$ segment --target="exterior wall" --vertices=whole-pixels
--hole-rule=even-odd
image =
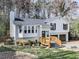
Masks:
[[[50,30],[50,35],[57,35],[59,37],[57,38],[61,40],[60,37],[60,35],[65,35],[66,36],[65,40],[66,39],[65,41],[68,41],[68,37],[69,27],[69,22],[65,21],[66,20],[59,18],[61,19],[58,19],[51,21],[48,22],[50,26],[50,23],[56,23],[56,30]],[[68,29],[66,30],[63,29],[63,24],[68,24]]]
[[[14,21],[14,11],[11,11],[10,14],[10,37],[14,37],[15,35],[15,24],[13,23]]]
[[[52,33],[62,32],[60,33],[64,32],[63,33],[68,32],[69,32],[69,23],[64,20],[60,20],[62,19],[59,20],[55,20],[51,22],[52,23],[56,23],[56,30],[51,30],[51,34]],[[68,24],[68,29],[67,30],[63,30],[63,24]],[[49,24],[50,24],[50,23],[49,23]]]
[[[19,38],[23,38],[34,37],[39,37],[40,35],[40,30],[41,32],[40,27],[38,27],[37,25],[23,25],[22,28],[22,32],[20,34],[18,31],[19,37]],[[31,30],[30,32],[32,33],[28,33],[28,26],[34,26],[34,30],[35,28],[34,32],[33,34]],[[27,33],[24,33],[24,26],[27,26]],[[36,31],[36,26],[37,26],[37,34],[35,31]],[[33,28],[29,29],[32,30],[32,29]]]

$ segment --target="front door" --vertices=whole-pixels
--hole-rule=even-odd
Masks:
[[[42,31],[42,37],[49,37],[49,31]]]
[[[45,37],[45,31],[42,31],[42,37]]]

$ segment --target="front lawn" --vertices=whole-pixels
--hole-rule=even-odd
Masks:
[[[41,48],[35,48],[37,49],[33,48],[34,49],[25,49],[22,51],[27,52],[34,54],[38,56],[38,59],[79,59],[79,53],[71,51],[65,51],[57,49],[52,49],[54,48],[49,49]]]
[[[47,48],[32,48],[18,47],[9,47],[11,48],[7,47],[2,47],[1,49],[0,47],[0,51],[4,51],[5,49],[5,51],[9,50],[9,49],[13,51],[21,51],[27,53],[27,52],[38,56],[38,59],[79,59],[79,52],[67,51],[62,50],[58,49],[51,48],[45,49]],[[6,50],[6,49],[7,49],[8,50]]]
[[[4,52],[11,51],[17,51],[13,49],[8,47],[1,46],[0,48],[0,52]]]

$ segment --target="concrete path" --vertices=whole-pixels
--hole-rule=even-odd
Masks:
[[[68,42],[64,44],[61,44],[65,47],[62,48],[70,49],[74,51],[79,51],[79,41],[72,41]]]
[[[22,55],[20,51],[20,53],[18,52],[19,53],[15,52],[0,52],[0,59],[32,59],[34,58],[30,56],[32,55],[29,56],[25,54],[22,53]]]

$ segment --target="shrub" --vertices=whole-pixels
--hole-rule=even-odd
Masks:
[[[17,45],[24,46],[29,44],[27,40],[19,39],[21,40],[17,40],[16,44],[17,42]]]
[[[32,46],[33,42],[30,40],[28,40],[30,46]]]

